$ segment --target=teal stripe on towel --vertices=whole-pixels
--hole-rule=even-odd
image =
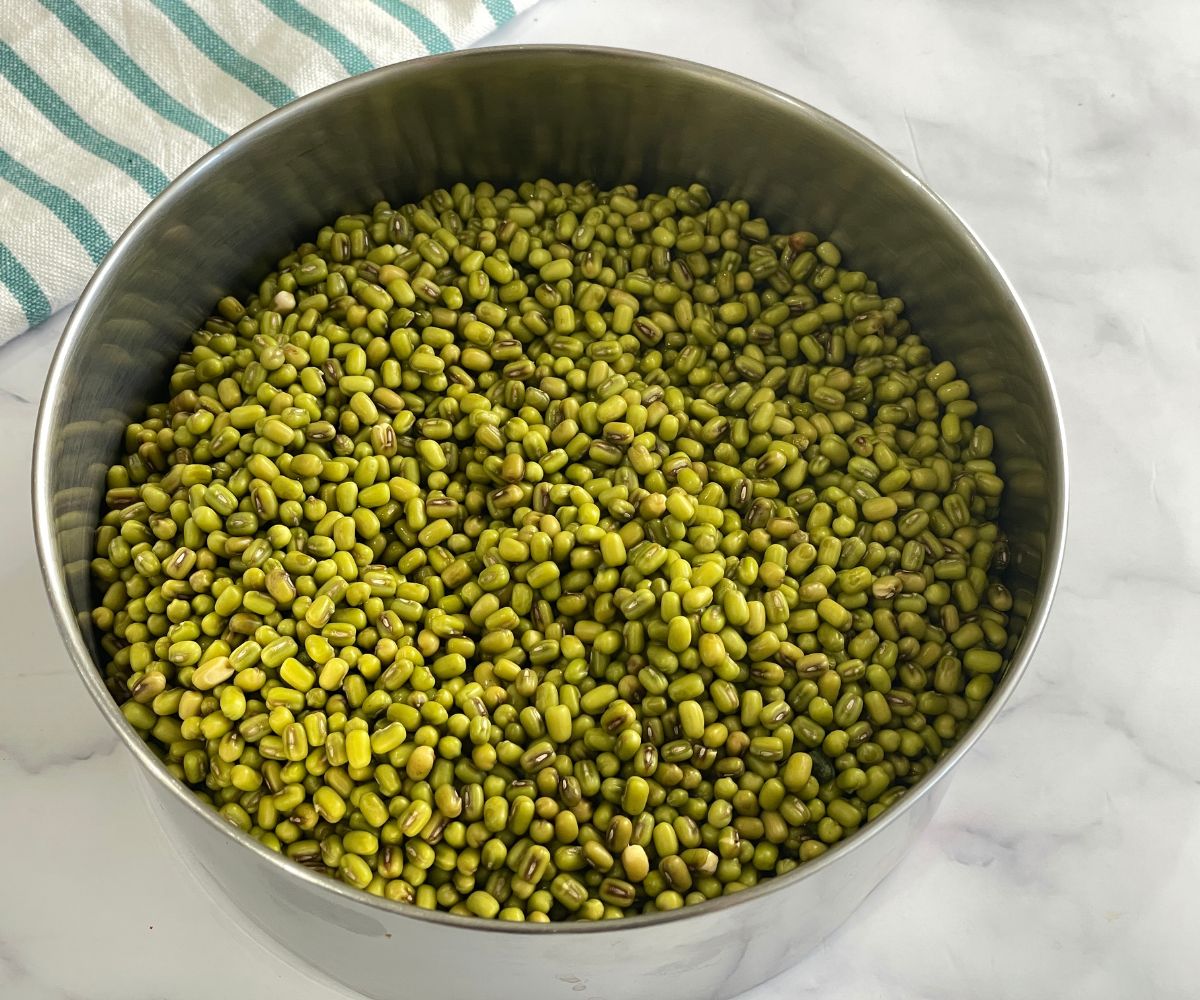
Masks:
[[[90,153],[105,160],[123,171],[151,196],[155,195],[167,185],[168,179],[160,169],[138,153],[102,134],[85,121],[39,76],[28,66],[8,44],[0,39],[0,72],[60,131]]]
[[[350,74],[358,74],[374,68],[368,57],[343,34],[294,0],[259,0],[263,5],[287,24],[310,38],[333,55]]]
[[[40,0],[116,77],[140,102],[166,120],[189,132],[209,145],[218,145],[228,135],[181,103],[164,90],[73,0]]]
[[[51,312],[48,300],[41,288],[7,246],[0,242],[0,282],[9,288],[21,307],[29,326],[36,325],[49,317]]]
[[[510,0],[483,0],[485,6],[498,26],[502,25],[507,21],[515,16],[515,10]]]
[[[155,7],[206,57],[221,70],[241,83],[273,106],[278,107],[295,100],[297,96],[293,90],[263,67],[244,56],[230,45],[216,31],[182,0],[151,0]]]
[[[399,21],[412,31],[431,53],[435,54],[453,51],[453,45],[450,40],[433,21],[402,0],[373,0],[377,5],[395,19]]]
[[[112,240],[99,222],[85,206],[63,189],[52,184],[14,159],[6,151],[0,150],[0,176],[19,190],[38,201],[56,215],[72,233],[90,257],[93,263],[98,265],[111,247]]]

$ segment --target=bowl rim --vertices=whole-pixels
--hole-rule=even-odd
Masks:
[[[277,869],[281,877],[295,879],[337,901],[465,931],[517,934],[603,934],[698,919],[791,889],[852,853],[855,847],[879,835],[930,795],[1001,713],[1026,670],[1043,631],[1059,580],[1066,544],[1069,487],[1065,429],[1061,405],[1043,349],[1028,314],[1007,275],[965,221],[922,180],[880,146],[826,112],[768,85],[697,62],[629,48],[559,44],[485,46],[394,63],[329,84],[270,112],[236,132],[188,167],[137,214],[91,277],[72,310],[47,372],[34,436],[32,498],[35,541],[42,574],[57,628],[86,689],[112,729],[159,786],[201,821]],[[124,717],[102,681],[102,673],[83,642],[68,592],[54,524],[51,478],[52,435],[62,403],[60,387],[94,303],[109,278],[123,266],[125,256],[184,190],[207,179],[236,146],[302,118],[310,109],[388,80],[418,74],[449,62],[498,61],[573,55],[605,60],[617,66],[630,63],[649,64],[686,77],[713,79],[753,100],[781,106],[828,132],[904,183],[947,226],[958,229],[967,240],[973,257],[1005,290],[1036,356],[1047,391],[1054,433],[1052,457],[1057,463],[1058,491],[1050,500],[1056,511],[1048,532],[1042,586],[1002,685],[995,691],[967,733],[935,767],[894,805],[831,850],[785,874],[767,878],[747,890],[672,911],[636,915],[613,921],[508,922],[434,911],[372,895],[297,864],[231,824],[172,775]]]

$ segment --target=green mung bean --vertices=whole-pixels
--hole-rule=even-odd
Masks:
[[[109,471],[93,566],[107,682],[128,721],[225,819],[297,861],[385,898],[492,920],[594,919],[676,909],[737,891],[817,857],[895,802],[959,739],[991,693],[1011,648],[1015,598],[1000,581],[1008,546],[995,521],[1004,485],[967,379],[948,361],[935,362],[895,300],[811,231],[776,234],[741,201],[716,200],[698,184],[660,194],[538,181],[513,188],[456,185],[415,203],[340,218],[292,253],[247,297],[225,296],[179,358],[163,398],[127,429],[122,456]]]

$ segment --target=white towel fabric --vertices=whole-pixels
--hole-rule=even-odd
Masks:
[[[396,61],[458,48],[477,40],[537,0],[0,0],[0,323],[0,344],[74,300],[99,261],[145,203],[212,146],[272,109],[338,79]]]

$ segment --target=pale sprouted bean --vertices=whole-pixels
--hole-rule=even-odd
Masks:
[[[455,185],[414,204],[344,216],[283,259],[250,296],[222,298],[172,372],[165,400],[127,428],[96,538],[94,621],[121,711],[185,784],[268,848],[377,896],[452,913],[510,920],[596,919],[674,909],[742,890],[813,859],[894,804],[965,733],[991,693],[1013,644],[993,438],[952,362],[936,361],[904,315],[904,306],[810,231],[773,234],[744,201],[716,201],[698,184],[657,194],[540,181],[513,188]]]

